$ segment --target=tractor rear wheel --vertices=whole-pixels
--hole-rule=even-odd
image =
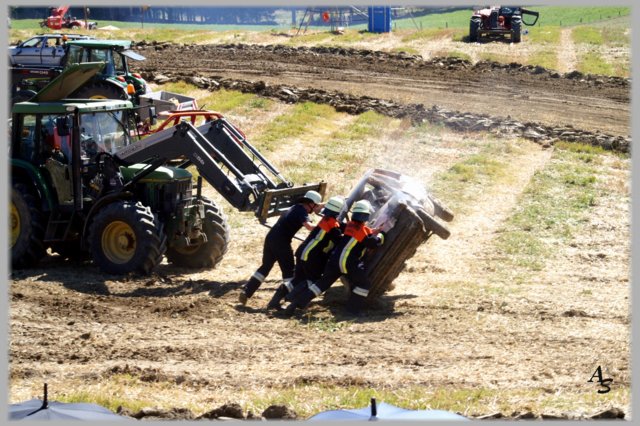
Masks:
[[[166,238],[161,226],[157,222],[149,208],[141,204],[127,201],[120,201],[109,204],[97,213],[90,226],[89,237],[90,252],[95,263],[106,273],[121,274],[136,272],[147,274],[159,264],[166,249]]]
[[[74,93],[73,97],[81,99],[115,99],[126,100],[127,96],[124,91],[110,84],[98,83],[91,83],[82,87]]]
[[[480,27],[480,21],[476,19],[472,19],[470,22],[469,38],[469,42],[477,42],[479,38],[478,36]]]
[[[43,243],[45,224],[44,216],[40,209],[37,197],[30,191],[26,185],[19,183],[14,183],[11,191],[10,216],[10,237],[11,259],[13,268],[23,268],[33,266],[46,255],[46,250]]]
[[[513,43],[520,43],[521,41],[521,21],[518,19],[513,18],[515,19],[512,19],[511,28],[511,38]]]
[[[220,208],[211,200],[203,198],[205,213],[203,231],[207,238],[207,242],[198,245],[187,247],[169,247],[166,254],[168,261],[177,266],[199,269],[202,268],[213,268],[222,259],[228,248],[229,236],[229,227],[226,220],[226,217]]]

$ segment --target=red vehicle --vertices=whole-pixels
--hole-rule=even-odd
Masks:
[[[45,27],[55,30],[68,29],[76,29],[80,28],[89,30],[97,28],[97,23],[78,19],[75,17],[71,17],[66,14],[70,6],[66,5],[55,8],[51,7],[49,10],[50,16],[40,22],[40,26],[44,28]]]
[[[470,21],[469,42],[478,42],[483,36],[492,37],[503,37],[508,35],[513,43],[519,43],[521,40],[521,27],[523,23],[528,26],[533,26],[537,21],[539,16],[538,12],[532,11],[519,7],[488,6],[474,11]],[[525,22],[522,15],[530,15],[536,17],[532,22]]]

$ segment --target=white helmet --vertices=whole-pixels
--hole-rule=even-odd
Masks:
[[[370,202],[366,200],[358,200],[353,206],[352,211],[352,215],[351,219],[360,222],[364,222],[368,221],[372,208]]]
[[[352,213],[357,213],[370,214],[371,212],[371,207],[372,209],[370,202],[367,200],[360,200],[355,203],[353,208],[352,209]]]
[[[322,195],[317,192],[312,190],[308,190],[302,198],[302,201],[309,201],[315,204],[320,204],[322,200]]]
[[[331,212],[336,213],[340,213],[343,207],[344,203],[344,198],[339,196],[334,196],[329,199],[325,205],[324,208],[323,214]]]

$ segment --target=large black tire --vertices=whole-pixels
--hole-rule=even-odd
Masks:
[[[442,219],[447,222],[451,222],[453,220],[454,216],[453,212],[436,197],[429,195],[430,199],[434,206],[434,214]]]
[[[476,19],[471,19],[470,22],[469,38],[469,42],[477,42],[479,38],[478,36],[479,32],[480,25],[480,21]]]
[[[106,273],[123,274],[134,272],[148,274],[159,264],[166,249],[166,239],[162,227],[154,217],[150,209],[141,204],[127,201],[118,201],[108,205],[96,214],[90,226],[89,235],[90,252],[94,262]]]
[[[13,268],[24,268],[33,266],[46,255],[46,249],[43,243],[45,224],[45,217],[39,206],[38,198],[26,185],[19,183],[14,183],[11,190],[10,217],[10,237],[11,259]]]
[[[513,43],[520,43],[521,41],[521,20],[514,17],[513,19],[512,17],[511,28],[511,38]]]
[[[212,268],[219,263],[228,249],[229,237],[229,227],[221,208],[209,199],[203,198],[205,209],[204,232],[207,238],[207,242],[196,246],[183,248],[169,247],[166,254],[167,260],[177,266],[199,269],[202,268]]]
[[[446,227],[442,225],[438,222],[429,214],[425,210],[421,209],[417,209],[416,212],[420,218],[423,222],[425,227],[428,231],[431,231],[438,236],[443,239],[448,239],[451,233]]]
[[[74,98],[85,99],[113,99],[126,100],[128,97],[124,90],[119,89],[113,85],[104,83],[90,83],[77,90],[73,95]]]

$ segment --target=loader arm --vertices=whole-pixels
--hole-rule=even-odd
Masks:
[[[126,163],[160,163],[185,156],[197,169],[200,175],[211,185],[233,206],[241,211],[253,211],[262,223],[269,217],[278,215],[296,202],[307,191],[313,189],[323,194],[326,186],[324,182],[296,187],[282,176],[280,172],[252,146],[247,142],[242,132],[221,116],[215,120],[196,127],[186,120],[173,127],[155,133],[118,151],[115,156]]]

